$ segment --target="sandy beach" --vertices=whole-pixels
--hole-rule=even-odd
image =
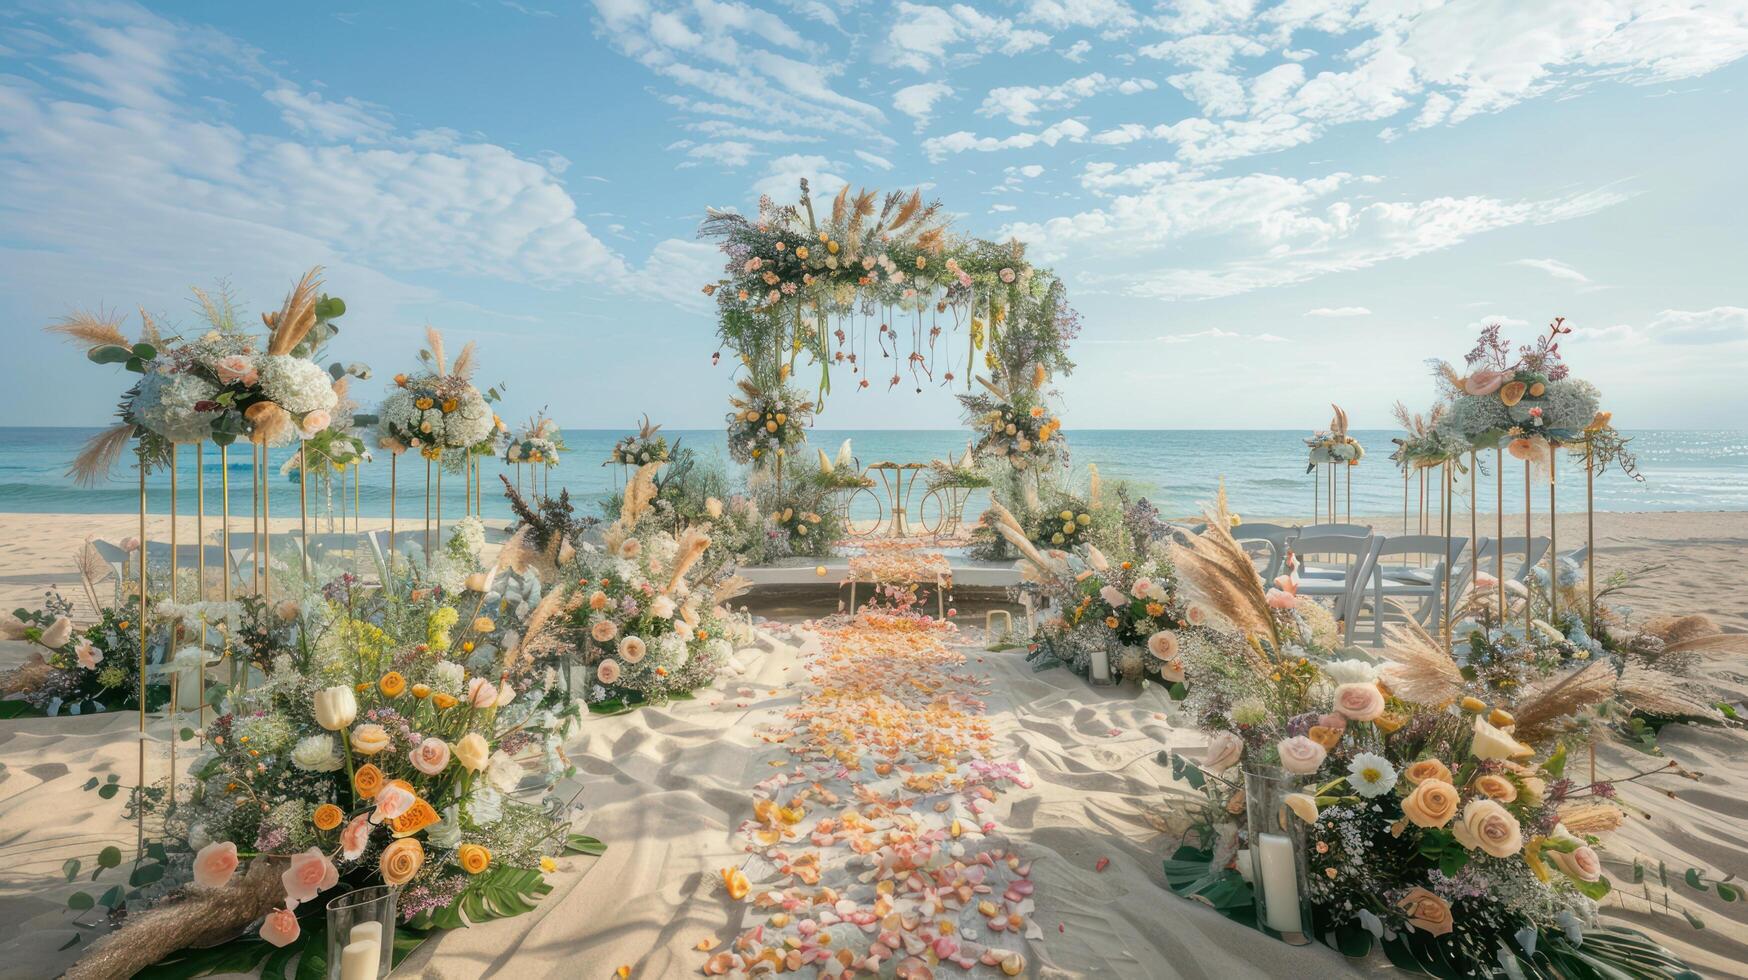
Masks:
[[[422,947],[397,975],[450,978],[486,976],[607,976],[624,964],[635,978],[696,975],[705,957],[693,949],[702,938],[729,939],[740,925],[740,906],[723,895],[716,869],[743,860],[736,828],[752,812],[747,790],[783,752],[754,735],[794,705],[807,635],[797,624],[832,609],[834,600],[827,593],[764,606],[774,617],[715,685],[692,700],[586,721],[567,747],[579,775],[560,792],[579,793],[586,812],[581,830],[609,843],[605,856],[565,858],[553,892],[533,914],[446,934]],[[1154,759],[1161,748],[1192,747],[1200,741],[1159,689],[1093,688],[1061,669],[1035,673],[1018,652],[984,650],[975,606],[966,603],[963,638],[970,669],[989,678],[991,725],[1033,783],[1002,798],[1000,824],[1035,861],[1041,939],[1031,942],[1028,973],[1053,977],[1343,976],[1388,973],[1382,961],[1354,963],[1321,946],[1297,949],[1271,942],[1165,890],[1161,861],[1176,845],[1166,806],[1182,790]],[[0,721],[0,977],[50,977],[71,962],[74,923],[61,864],[71,856],[89,860],[107,842],[130,847],[134,834],[119,810],[79,788],[90,775],[133,774],[133,716]],[[1635,858],[1649,864],[1651,888],[1622,884],[1605,904],[1607,918],[1651,932],[1707,976],[1738,975],[1748,956],[1748,907],[1674,885],[1675,898],[1703,916],[1708,928],[1696,932],[1674,911],[1663,911],[1655,868],[1665,861],[1672,881],[1690,865],[1716,879],[1742,870],[1748,774],[1740,765],[1748,739],[1739,731],[1669,727],[1661,738],[1665,754],[1704,776],[1695,782],[1662,778],[1623,787],[1623,800],[1650,812],[1617,833],[1605,859],[1617,882],[1627,882]],[[1598,514],[1599,574],[1654,565],[1621,600],[1644,614],[1706,612],[1731,632],[1748,630],[1748,514],[1736,513]],[[35,603],[47,587],[79,592],[70,556],[86,534],[116,539],[138,530],[129,516],[0,515],[0,600],[9,608]],[[1704,661],[1694,679],[1739,705],[1748,695],[1748,667],[1729,658]],[[1606,745],[1598,752],[1598,775],[1621,775],[1660,761],[1622,746]],[[14,666],[28,654],[21,644],[0,644],[0,666]],[[1561,524],[1562,545],[1582,541],[1581,515]],[[163,773],[166,746],[157,743],[152,766]],[[1399,526],[1400,516],[1376,522],[1386,532]],[[193,540],[192,520],[178,533]]]

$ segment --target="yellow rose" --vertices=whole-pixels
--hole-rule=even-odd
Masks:
[[[491,858],[491,852],[486,848],[477,844],[468,843],[461,846],[457,852],[457,861],[464,871],[471,875],[476,875],[485,871],[489,865]]]
[[[466,769],[473,772],[481,771],[486,767],[490,754],[490,746],[482,736],[474,732],[469,732],[453,745],[453,757]]]

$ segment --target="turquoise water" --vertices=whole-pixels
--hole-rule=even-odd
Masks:
[[[1105,479],[1134,483],[1167,514],[1187,514],[1212,497],[1218,480],[1225,478],[1235,511],[1260,515],[1307,515],[1312,506],[1312,477],[1305,473],[1304,432],[1284,430],[1082,430],[1069,433],[1073,464],[1084,481],[1085,464],[1096,463]],[[1598,510],[1748,510],[1748,431],[1659,431],[1630,432],[1645,480],[1639,484],[1614,471],[1597,480]],[[0,427],[0,512],[134,513],[139,490],[131,471],[118,468],[112,481],[95,488],[80,488],[64,475],[65,467],[94,429]],[[961,430],[822,430],[814,430],[810,444],[834,454],[844,438],[851,438],[861,463],[925,461],[963,452],[967,434]],[[621,477],[618,467],[600,465],[622,430],[567,430],[563,436],[570,450],[550,478],[554,494],[562,486],[590,501],[610,491]],[[1394,431],[1355,432],[1372,455],[1353,471],[1353,513],[1379,515],[1401,513],[1403,480],[1387,459]],[[364,515],[382,517],[388,514],[389,466],[386,457],[364,467],[360,498]],[[423,507],[424,467],[421,460],[403,458],[399,468],[400,513],[409,516]],[[250,509],[247,449],[231,453],[232,513],[243,515]],[[706,455],[727,459],[721,430],[663,431]],[[291,517],[298,507],[296,485],[276,472],[286,453],[274,453],[273,513]],[[1562,470],[1560,507],[1583,509],[1583,482],[1576,466]],[[183,449],[180,462],[181,510],[192,512],[195,471],[192,449]],[[217,514],[220,469],[217,450],[209,446],[204,454],[209,512]],[[505,501],[490,492],[500,471],[515,477],[513,468],[487,462],[486,513],[507,517]],[[160,472],[150,480],[151,507],[161,514],[168,505],[168,476]],[[445,516],[462,512],[460,479],[445,478]],[[320,492],[311,491],[312,513],[326,509]],[[1508,462],[1508,501],[1517,464]],[[1488,510],[1492,501],[1483,481],[1481,506]]]

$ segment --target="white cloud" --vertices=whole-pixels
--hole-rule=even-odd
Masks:
[[[991,89],[976,112],[985,116],[1004,116],[1016,125],[1032,125],[1038,113],[1047,109],[1059,110],[1069,108],[1101,92],[1117,91],[1123,94],[1133,94],[1158,88],[1151,79],[1137,78],[1127,79],[1113,78],[1095,72],[1050,86],[1008,86]]]
[[[723,167],[736,168],[746,165],[758,152],[751,144],[743,141],[726,140],[689,147],[686,152],[689,160],[693,163],[701,161],[716,164]]]
[[[947,136],[930,138],[924,141],[923,150],[932,162],[936,162],[948,155],[969,151],[990,152],[1011,149],[1025,149],[1041,144],[1054,147],[1061,140],[1078,141],[1089,131],[1085,125],[1074,119],[1066,119],[1037,132],[1025,132],[1004,138],[980,137],[968,131],[958,131]]]
[[[808,178],[811,194],[817,199],[823,199],[833,195],[849,181],[845,177],[831,171],[839,165],[821,155],[791,154],[778,157],[768,162],[766,175],[755,183],[752,189],[754,196],[767,195],[776,201],[793,202],[799,198],[799,179]]]
[[[1670,343],[1694,345],[1732,343],[1748,341],[1748,308],[1736,306],[1717,306],[1703,311],[1665,310],[1658,313],[1647,326],[1647,332],[1656,339]]]
[[[1494,313],[1486,315],[1468,324],[1465,329],[1468,332],[1476,332],[1495,325],[1508,329],[1528,325],[1528,320],[1507,316],[1503,314]]]
[[[891,161],[883,157],[864,150],[856,149],[854,154],[864,162],[883,171],[889,171],[895,166]]]
[[[1025,19],[1043,23],[1057,30],[1074,27],[1090,28],[1120,33],[1138,25],[1140,21],[1132,8],[1121,0],[1031,0],[1025,11]]]
[[[1072,62],[1078,63],[1084,60],[1085,55],[1091,51],[1091,43],[1084,39],[1076,41],[1067,48],[1060,52],[1063,57]]]
[[[989,211],[993,213],[1002,213],[1011,212],[1017,210],[1016,205],[996,203],[990,206]]]
[[[1007,55],[1019,54],[1048,44],[1051,36],[1041,31],[1017,28],[1009,19],[987,15],[966,4],[954,4],[949,7],[939,7],[905,1],[898,3],[883,52],[884,59],[892,65],[924,72],[949,59],[955,47],[963,45],[971,49],[968,58],[995,52]]]
[[[952,94],[953,89],[944,82],[928,82],[908,86],[897,91],[893,97],[893,107],[913,119],[919,132],[926,127],[931,118],[934,106],[939,100]]]
[[[295,131],[328,140],[373,142],[387,134],[393,127],[392,119],[378,108],[351,97],[329,102],[316,92],[302,92],[287,83],[264,93],[265,100],[281,107],[281,118]]]
[[[794,143],[816,143],[822,141],[823,137],[816,135],[800,134],[778,129],[759,128],[726,121],[710,119],[689,124],[689,129],[715,138],[748,140],[757,142]]]
[[[1175,161],[1155,161],[1119,169],[1116,164],[1108,162],[1087,163],[1079,179],[1083,187],[1096,193],[1106,193],[1128,188],[1144,188],[1179,178],[1184,172],[1182,166]]]
[[[1321,307],[1308,310],[1302,315],[1306,317],[1323,318],[1343,318],[1367,316],[1371,315],[1371,310],[1363,306],[1343,306],[1341,307]]]
[[[1554,278],[1584,284],[1591,283],[1589,277],[1566,263],[1553,259],[1539,259],[1527,258],[1514,261],[1513,265],[1536,269],[1546,273]]]
[[[1053,260],[1070,252],[1111,257],[1094,277],[1135,295],[1180,299],[1218,297],[1304,281],[1333,272],[1356,270],[1445,248],[1490,230],[1522,224],[1544,224],[1582,216],[1625,200],[1621,193],[1596,191],[1543,200],[1511,201],[1481,196],[1387,202],[1340,198],[1343,188],[1370,183],[1372,179],[1340,173],[1304,180],[1265,174],[1231,177],[1165,180],[1134,194],[1115,197],[1102,207],[1038,223],[1016,223],[1002,231],[1031,242],[1040,259]],[[1198,252],[1214,261],[1201,267],[1157,261],[1159,250],[1194,237]],[[1083,179],[1114,180],[1117,172],[1090,169]]]

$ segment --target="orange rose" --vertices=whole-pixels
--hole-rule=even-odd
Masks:
[[[378,685],[383,694],[388,697],[397,697],[404,693],[407,687],[407,681],[403,675],[395,671],[390,671],[380,678]]]
[[[1404,913],[1412,927],[1436,937],[1450,933],[1453,928],[1452,912],[1448,902],[1426,888],[1416,887],[1400,900],[1397,907]]]
[[[412,684],[411,692],[416,699],[423,699],[431,695],[431,689],[428,685],[421,683]]]
[[[411,880],[421,868],[425,858],[423,847],[417,838],[407,837],[395,840],[384,849],[380,859],[380,869],[384,882],[392,887],[402,885]]]
[[[1412,785],[1416,785],[1422,782],[1433,779],[1440,780],[1448,783],[1452,777],[1452,773],[1442,761],[1435,759],[1426,759],[1411,764],[1403,773],[1403,777]]]
[[[357,794],[361,799],[373,799],[385,783],[383,772],[373,764],[368,763],[356,769],[354,776],[354,787]]]
[[[1515,784],[1505,776],[1494,774],[1486,774],[1476,778],[1472,784],[1473,788],[1482,795],[1502,803],[1510,803],[1516,800],[1518,794]]]
[[[469,843],[461,846],[457,852],[457,861],[464,871],[471,875],[477,875],[486,870],[491,860],[491,854],[489,850],[481,845]]]
[[[338,806],[330,803],[326,803],[317,807],[312,816],[312,821],[317,830],[328,831],[338,827],[344,818],[344,813]]]
[[[1460,797],[1452,784],[1442,779],[1429,777],[1419,783],[1402,802],[1403,815],[1418,827],[1429,829],[1445,827],[1455,815]]]
[[[394,836],[398,838],[404,838],[439,822],[441,818],[430,804],[422,799],[417,799],[412,806],[400,815],[388,821]]]
[[[1336,729],[1319,725],[1312,725],[1307,734],[1312,741],[1316,742],[1327,750],[1335,748],[1342,736],[1342,732]]]
[[[453,696],[439,691],[432,696],[432,702],[438,710],[444,710],[455,706],[459,701]]]

